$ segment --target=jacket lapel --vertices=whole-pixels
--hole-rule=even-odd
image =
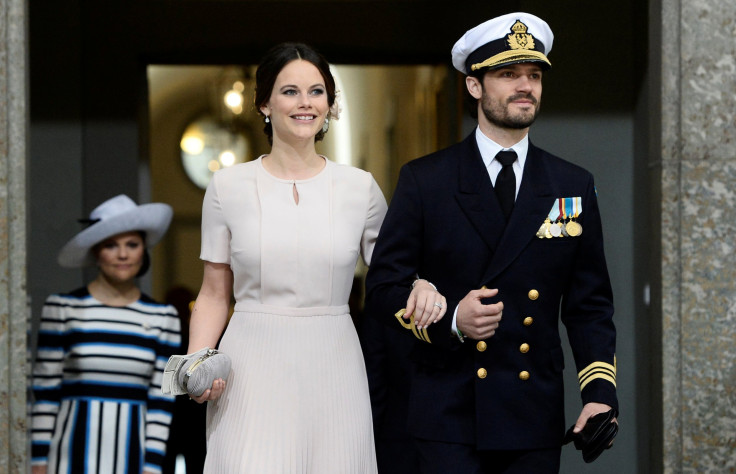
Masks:
[[[459,162],[459,185],[456,198],[461,208],[477,231],[486,243],[493,254],[502,236],[504,224],[504,219],[501,208],[494,196],[491,181],[480,154],[473,131],[461,144]]]
[[[535,234],[548,215],[554,202],[550,176],[545,162],[539,149],[530,143],[523,173],[522,183],[508,224],[496,248],[483,281],[487,282],[494,278],[515,260],[532,239],[537,238]]]

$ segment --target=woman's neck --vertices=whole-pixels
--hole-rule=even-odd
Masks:
[[[92,296],[101,302],[109,306],[125,306],[136,301],[140,298],[141,293],[134,280],[123,282],[113,282],[109,280],[101,273],[93,281],[88,284],[88,290]]]
[[[274,142],[270,153],[263,158],[263,164],[269,173],[281,179],[296,180],[308,179],[318,174],[325,167],[325,159],[321,156],[317,154],[313,143],[300,147],[291,146],[284,143]]]

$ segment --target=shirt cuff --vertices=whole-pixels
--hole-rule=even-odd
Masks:
[[[457,327],[457,313],[459,305],[455,308],[453,315],[452,323],[451,327],[451,331],[454,336],[456,336],[461,343],[464,342],[464,336],[461,332]]]

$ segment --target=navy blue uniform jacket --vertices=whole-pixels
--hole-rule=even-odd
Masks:
[[[602,230],[592,174],[530,144],[521,184],[509,223],[505,222],[473,133],[461,143],[405,164],[376,244],[367,278],[366,313],[395,327],[416,341],[411,356],[416,368],[409,396],[408,429],[412,435],[429,440],[473,444],[479,449],[534,449],[559,447],[565,430],[562,374],[564,363],[557,320],[564,322],[575,360],[583,403],[598,402],[618,408],[615,385],[615,334],[611,288],[604,255]],[[495,334],[483,343],[467,339],[463,344],[451,333],[452,312],[468,291],[485,287],[499,289],[499,296],[484,303],[504,301],[503,317]],[[394,314],[405,306],[415,274],[434,283],[447,300],[448,313],[424,333],[402,328]],[[538,238],[536,234],[558,198],[581,197],[582,213],[577,220],[584,230],[578,237]]]

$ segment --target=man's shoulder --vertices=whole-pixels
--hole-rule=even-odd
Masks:
[[[415,170],[420,171],[428,171],[433,169],[437,170],[446,169],[450,167],[456,168],[458,159],[469,154],[475,153],[472,147],[477,147],[474,141],[469,141],[469,137],[462,141],[447,147],[410,161],[405,165]]]

